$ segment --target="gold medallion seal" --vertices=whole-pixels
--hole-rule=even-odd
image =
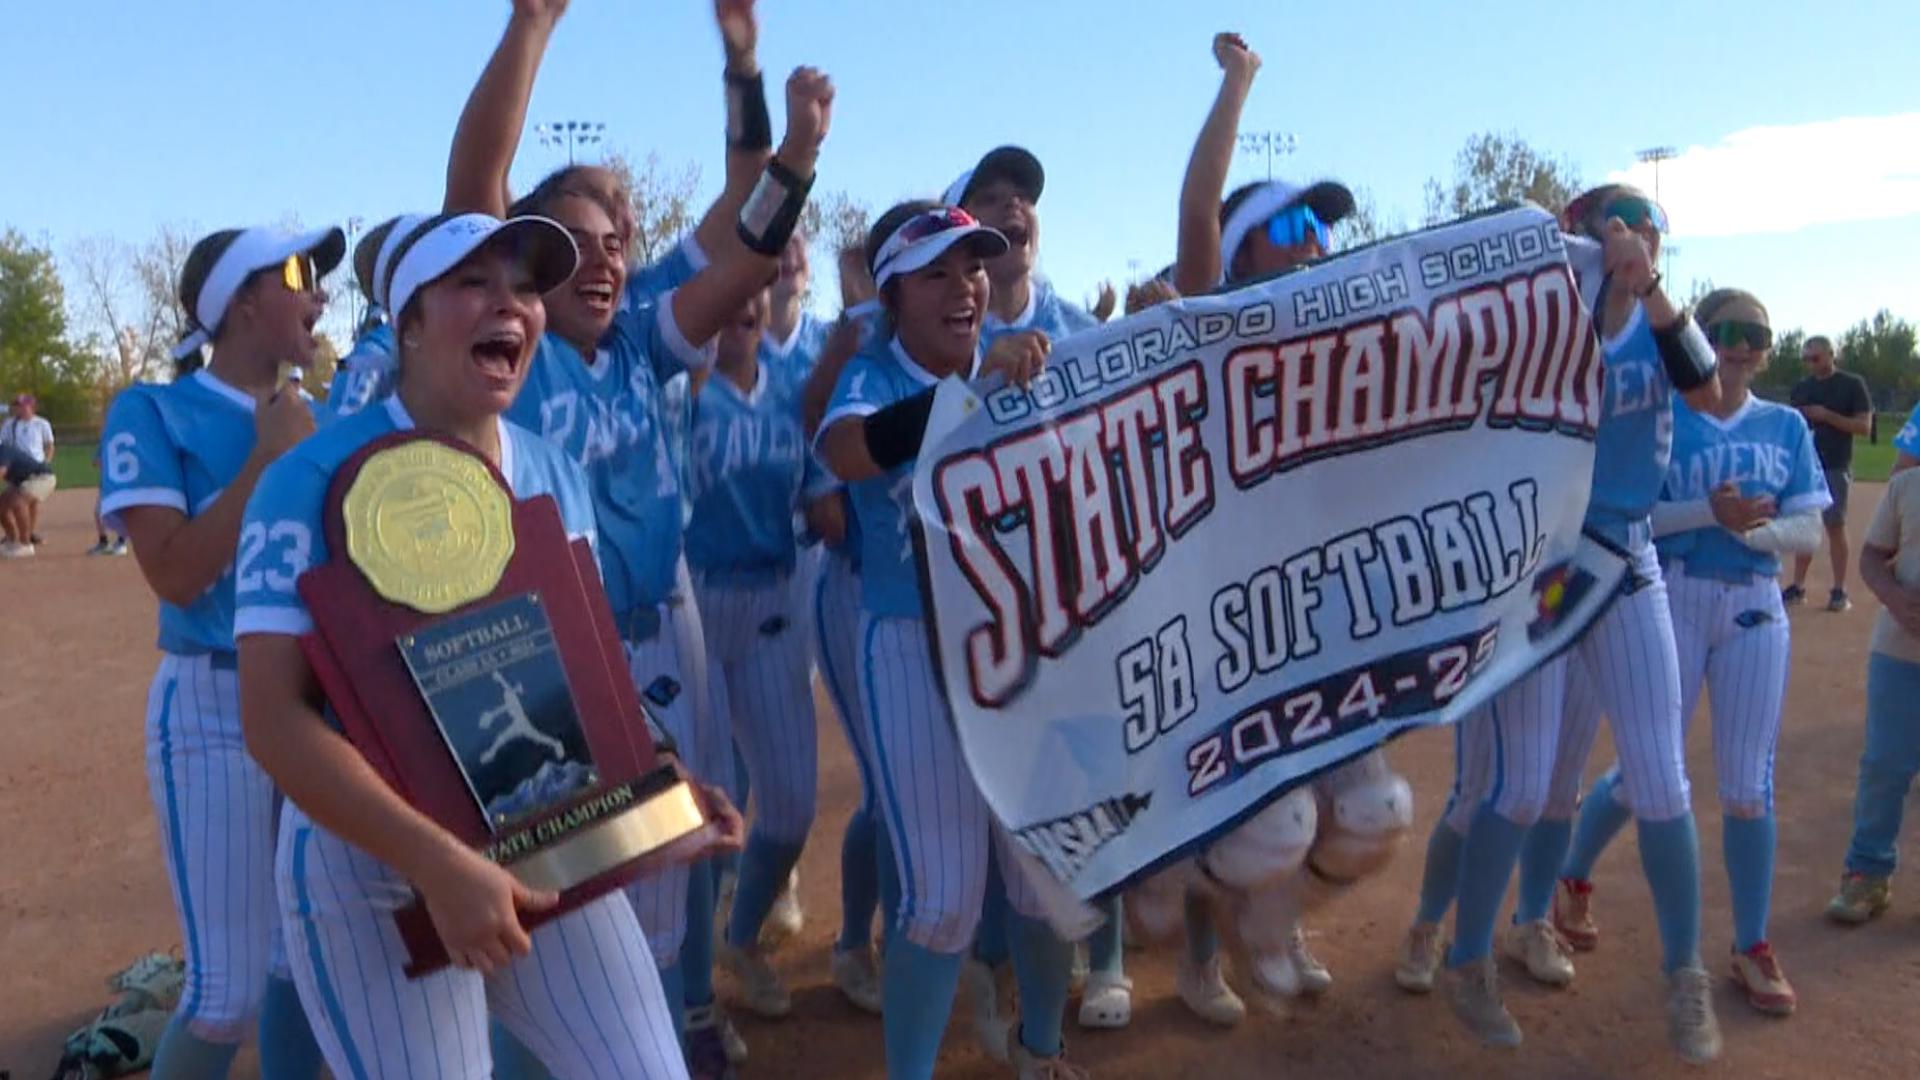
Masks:
[[[344,497],[342,510],[348,557],[382,598],[425,613],[441,614],[493,593],[514,551],[511,499],[480,458],[424,437],[376,453],[366,458]]]

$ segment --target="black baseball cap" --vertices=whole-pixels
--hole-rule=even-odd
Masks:
[[[1044,188],[1045,176],[1043,168],[1037,157],[1024,148],[1009,145],[992,149],[972,168],[961,174],[946,191],[942,201],[948,205],[963,207],[979,186],[995,179],[1009,179],[1029,201],[1037,204]]]

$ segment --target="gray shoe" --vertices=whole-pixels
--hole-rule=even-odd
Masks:
[[[1831,591],[1827,611],[1837,613],[1842,613],[1851,609],[1852,605],[1847,593],[1842,589],[1836,588]]]
[[[1473,1034],[1489,1045],[1516,1049],[1522,1042],[1522,1031],[1502,1003],[1499,989],[1497,964],[1491,955],[1460,966],[1446,969],[1443,982],[1453,1011]]]
[[[1689,1064],[1700,1065],[1716,1059],[1721,1052],[1722,1042],[1711,1000],[1712,978],[1701,966],[1678,969],[1668,977],[1667,1015],[1670,1038],[1681,1057]]]

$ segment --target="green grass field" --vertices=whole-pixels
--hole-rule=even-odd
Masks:
[[[99,487],[99,473],[93,462],[93,457],[97,444],[92,442],[74,443],[56,441],[54,466],[58,489],[90,488]]]

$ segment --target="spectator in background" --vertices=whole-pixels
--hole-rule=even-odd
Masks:
[[[1791,404],[1803,414],[1812,429],[1815,446],[1834,503],[1823,513],[1833,577],[1828,610],[1841,613],[1851,607],[1845,588],[1849,553],[1846,520],[1854,437],[1867,435],[1872,425],[1872,405],[1867,385],[1858,374],[1838,370],[1833,345],[1825,335],[1808,338],[1803,348],[1803,361],[1810,374],[1796,383],[1791,392]],[[1805,601],[1804,585],[1812,560],[1811,554],[1795,557],[1793,583],[1783,591],[1783,601],[1790,605]]]
[[[54,455],[54,435],[50,423],[43,417],[36,415],[37,401],[32,393],[22,392],[13,399],[9,420],[0,424],[0,445],[6,445],[24,453],[37,463],[52,467]],[[39,499],[29,500],[26,511],[29,534],[26,542],[36,545],[44,542],[38,531]]]
[[[97,544],[86,553],[92,556],[108,555],[113,556],[123,556],[129,553],[128,541],[124,534],[111,530],[99,511],[99,497],[97,492],[95,517],[97,536]],[[93,460],[96,473],[100,473],[106,466],[103,458],[104,442],[96,444]]]
[[[20,558],[34,555],[37,538],[32,536],[32,521],[36,518],[39,503],[50,495],[56,483],[52,466],[7,442],[0,441],[0,532],[4,532],[4,540],[0,540],[0,558]]]

